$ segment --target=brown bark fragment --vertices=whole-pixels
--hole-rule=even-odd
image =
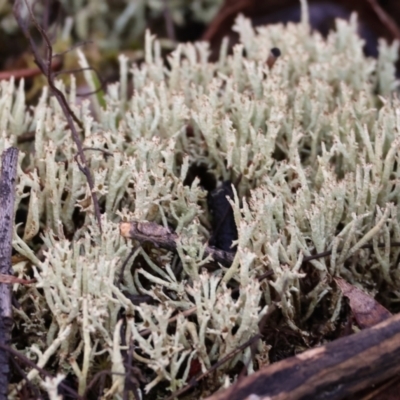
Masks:
[[[389,311],[369,295],[360,289],[350,284],[341,278],[335,278],[335,281],[343,293],[344,296],[348,298],[353,315],[359,327],[363,329],[373,326],[391,317],[392,315]]]
[[[362,389],[370,387],[400,373],[400,313],[375,326],[346,337],[341,338],[324,346],[306,351],[298,356],[292,357],[266,367],[234,384],[229,388],[210,397],[206,400],[241,400],[255,394],[259,399],[279,400],[301,400],[310,399],[317,400],[328,399],[333,400],[342,399]]]

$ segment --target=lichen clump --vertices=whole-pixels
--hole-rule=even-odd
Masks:
[[[248,20],[239,17],[234,28],[241,38],[230,56],[224,43],[217,63],[208,62],[209,49],[205,43],[179,45],[164,64],[158,42],[147,33],[145,63],[130,66],[126,57],[120,56],[121,81],[108,87],[104,108],[95,97],[78,103],[73,76],[67,96],[84,127],[82,134],[102,211],[102,233],[95,220],[89,188],[75,158],[76,148],[60,108],[45,88],[37,106],[26,109],[22,82],[16,89],[13,82],[0,82],[1,150],[16,143],[22,133],[35,130],[35,144],[21,152],[16,207],[24,223],[16,226],[13,247],[20,256],[12,267],[21,278],[33,273],[38,283],[28,286],[15,285],[14,290],[21,307],[15,310],[15,330],[24,333],[14,339],[16,348],[49,372],[76,376],[81,394],[100,367],[113,373],[103,389],[105,398],[122,395],[127,364],[127,353],[132,352],[135,365],[143,371],[146,393],[174,391],[188,382],[194,362],[204,371],[259,332],[259,323],[273,306],[279,311],[281,325],[304,338],[313,337],[316,320],[330,333],[338,323],[343,301],[331,278],[338,275],[380,297],[389,308],[400,300],[398,259],[400,248],[390,244],[400,241],[399,209],[400,205],[400,102],[392,93],[397,87],[394,66],[398,46],[381,43],[379,60],[364,58],[355,20],[337,22],[337,29],[325,40],[305,23],[262,27],[255,32]],[[185,180],[192,165],[205,165],[218,180],[236,182],[232,204],[238,232],[237,251],[232,266],[225,268],[202,256],[211,231],[205,191],[197,178],[188,185]],[[141,245],[119,236],[120,221],[152,221],[174,230],[179,236],[176,255],[148,243]],[[261,352],[257,362],[248,347],[212,374],[212,391],[235,379],[230,371],[241,362],[251,371],[268,361],[268,345],[261,339],[256,344]],[[43,380],[33,368],[27,375],[55,396],[54,386],[61,380]],[[284,55],[270,72],[265,63],[271,47],[279,47]],[[303,262],[305,257],[331,249],[331,256]],[[153,301],[138,305],[130,299],[146,294]],[[261,282],[256,278],[267,271],[274,272]],[[128,80],[132,80],[134,92],[128,96]],[[123,264],[131,250],[133,255],[122,272]],[[11,396],[15,394],[20,384],[13,384]],[[179,313],[190,310],[190,318]],[[178,313],[177,320],[168,320]]]

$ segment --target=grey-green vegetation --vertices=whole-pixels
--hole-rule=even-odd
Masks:
[[[241,41],[228,56],[224,43],[218,62],[209,64],[207,43],[180,44],[165,64],[160,55],[160,45],[152,35],[146,34],[145,62],[139,66],[129,64],[126,57],[120,56],[121,81],[108,86],[104,108],[95,97],[78,102],[73,76],[67,97],[84,126],[84,146],[109,150],[114,156],[106,157],[99,151],[87,151],[97,195],[103,208],[101,234],[95,220],[89,187],[75,160],[76,148],[59,106],[45,88],[36,106],[26,108],[23,83],[16,87],[13,82],[0,82],[0,151],[16,143],[18,136],[31,129],[36,132],[34,144],[20,153],[16,208],[27,212],[26,225],[15,227],[13,247],[22,257],[12,268],[21,279],[33,268],[37,284],[13,286],[22,308],[15,310],[15,323],[29,339],[20,350],[43,368],[51,370],[49,360],[58,366],[56,380],[43,380],[33,368],[27,377],[45,387],[52,399],[57,399],[56,384],[69,372],[77,377],[81,394],[101,364],[116,373],[105,390],[104,398],[121,398],[125,370],[122,353],[121,331],[126,343],[135,342],[133,355],[139,367],[148,367],[146,392],[156,396],[158,384],[164,382],[172,392],[186,383],[192,359],[197,359],[205,370],[258,332],[258,323],[274,303],[283,315],[282,323],[305,338],[312,334],[309,322],[319,308],[327,331],[335,329],[343,299],[330,278],[338,275],[385,300],[388,307],[400,301],[399,247],[390,246],[392,242],[400,242],[400,111],[394,65],[398,46],[381,43],[378,60],[364,58],[355,17],[349,23],[341,21],[325,41],[318,33],[310,33],[306,20],[297,25],[261,27],[254,31],[249,21],[239,16],[234,27]],[[239,235],[237,252],[232,266],[207,273],[202,255],[211,231],[205,193],[197,178],[190,186],[183,185],[189,167],[197,163],[205,164],[218,179],[239,181],[232,204]],[[123,275],[122,285],[116,284],[124,260],[136,244],[119,236],[119,221],[152,221],[174,228],[179,235],[178,253],[184,269],[175,274],[173,254],[151,246],[138,247]],[[229,384],[235,378],[224,374],[241,360],[247,364],[251,354],[247,348],[214,374],[215,389]],[[270,72],[265,63],[271,47],[279,47],[284,55]],[[133,305],[127,295],[150,294],[155,304]],[[331,256],[310,261],[305,271],[302,258],[331,249]],[[168,323],[172,314],[197,307],[191,319],[180,315],[176,323]],[[255,277],[271,269],[275,274],[260,283]],[[266,361],[268,346],[260,340],[257,345]],[[232,298],[228,284],[240,287],[238,298]],[[127,317],[125,331],[119,318],[122,309]],[[142,337],[139,332],[146,327],[152,329],[149,337]],[[134,93],[128,96],[128,80],[133,81]],[[249,361],[249,372],[258,367],[256,360]],[[76,228],[76,212],[84,223]],[[373,249],[360,249],[365,243],[372,243]],[[18,384],[13,384],[11,396],[15,396]],[[86,57],[81,52],[79,58],[83,66]],[[307,278],[314,286],[301,285]],[[88,86],[95,85],[87,74]]]

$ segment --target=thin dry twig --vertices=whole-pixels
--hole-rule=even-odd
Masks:
[[[54,376],[48,372],[37,365],[32,361],[24,355],[11,347],[0,343],[0,349],[9,353],[14,356],[18,358],[25,364],[31,368],[38,369],[39,373],[45,376],[45,377],[54,378]],[[75,391],[69,387],[69,386],[62,382],[60,382],[59,387],[63,389],[76,399],[79,400],[84,400],[84,397],[82,397]]]
[[[103,379],[107,376],[117,375],[118,376],[124,376],[125,378],[125,373],[114,372],[110,370],[102,370],[95,374],[92,379],[86,387],[85,391],[82,397],[81,398],[82,400],[86,400],[89,398],[89,394],[91,390],[95,387],[95,385],[99,379]],[[97,392],[99,393],[103,393],[103,389],[101,388],[102,389]],[[101,382],[102,386],[105,382]]]
[[[101,232],[102,229],[101,224],[101,217],[100,208],[97,196],[94,190],[94,181],[89,168],[83,149],[83,145],[75,126],[74,121],[82,128],[82,124],[78,122],[79,120],[71,109],[65,96],[56,86],[54,79],[54,73],[51,68],[53,56],[53,51],[51,43],[47,34],[37,21],[27,0],[16,0],[14,5],[13,12],[19,26],[28,40],[36,63],[46,78],[51,91],[58,101],[67,121],[68,126],[72,134],[72,137],[77,147],[78,153],[80,160],[79,168],[86,177],[90,190],[94,208],[95,215]],[[23,1],[28,10],[31,21],[40,34],[46,46],[46,57],[43,58],[40,54],[40,51],[31,34],[27,23],[24,19],[21,11]]]
[[[93,71],[96,75],[96,76],[100,83],[100,85],[96,90],[90,91],[83,93],[77,93],[76,96],[79,97],[86,97],[91,95],[96,94],[104,90],[106,86],[106,82],[105,81],[101,76],[99,72],[95,67],[89,66],[90,67],[74,68],[68,69],[55,72],[54,75],[56,77],[60,75],[67,74],[75,74],[80,73],[86,71]]]
[[[237,354],[242,351],[249,346],[262,337],[261,333],[258,333],[240,346],[235,349],[228,354],[216,363],[204,373],[200,373],[193,377],[187,385],[171,394],[166,400],[172,400],[181,395],[185,393],[189,390],[193,388],[202,380],[211,373],[233,358]]]
[[[303,258],[303,264],[310,261],[321,258],[327,257],[331,255],[332,254],[332,250],[327,250],[327,251],[315,254],[315,255],[308,256]],[[359,250],[364,249],[373,249],[373,245],[369,244],[365,244],[359,248]],[[400,246],[400,242],[393,242],[389,244],[392,247],[398,247]],[[378,244],[379,249],[380,248],[385,247],[385,244]],[[343,249],[338,249],[337,251],[339,254],[342,250]]]
[[[43,73],[42,72],[39,67],[35,67],[33,68],[25,68],[0,72],[0,80],[8,80],[14,77],[14,79],[19,79],[23,78],[25,79],[34,77]],[[62,63],[60,59],[56,59],[52,61],[51,67],[53,71],[56,71],[61,67]]]
[[[134,246],[124,261],[121,267],[121,269],[119,275],[118,284],[119,286],[122,282],[125,270],[126,267],[129,261],[136,251],[138,250],[139,246]]]
[[[380,20],[388,29],[391,33],[395,39],[400,40],[400,31],[399,27],[396,22],[380,5],[376,0],[367,0],[377,16]]]
[[[180,312],[168,320],[168,324],[172,324],[171,323],[176,321],[180,315],[187,317],[195,313],[197,309],[196,305],[182,312]],[[269,271],[257,277],[258,280],[261,281],[270,276],[273,275],[274,271]],[[147,328],[147,329],[142,330],[138,333],[143,337],[144,337],[148,336],[151,332],[151,330]],[[232,290],[232,294],[239,292],[240,288],[237,288]]]
[[[31,392],[33,392],[35,396],[35,399],[40,400],[44,399],[43,398],[37,386],[35,386],[32,382],[27,379],[27,375],[17,361],[17,360],[11,357],[10,361],[14,368],[19,373],[22,378],[26,383],[26,386],[30,388]],[[27,398],[27,396],[21,396],[21,398]],[[22,387],[21,390],[23,389]]]
[[[140,222],[133,221],[129,222],[124,222],[120,223],[120,230],[121,236],[139,241],[140,243],[149,242],[153,243],[159,247],[172,251],[176,251],[176,240],[178,239],[178,235],[163,226],[153,222]],[[232,264],[234,257],[234,253],[207,246],[204,253],[206,257],[211,256],[214,261],[220,263],[225,266],[229,266]]]

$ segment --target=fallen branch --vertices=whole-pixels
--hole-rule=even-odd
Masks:
[[[18,149],[12,147],[3,152],[0,181],[0,273],[3,277],[12,275],[12,266],[11,262],[12,248],[12,239],[14,216],[15,190],[18,156]],[[10,283],[0,283],[0,345],[6,346],[10,346],[11,338],[11,330],[13,322],[12,313],[12,288]],[[9,369],[9,353],[0,347],[0,400],[7,399],[10,367]]]
[[[250,398],[257,399],[279,400],[288,399],[292,400],[303,399],[321,400],[326,399],[335,400],[342,399],[365,388],[378,384],[400,372],[400,313],[375,326],[352,335],[341,338],[326,345],[312,349],[298,355],[270,365],[234,384],[229,388],[211,396],[206,400],[242,400]]]

